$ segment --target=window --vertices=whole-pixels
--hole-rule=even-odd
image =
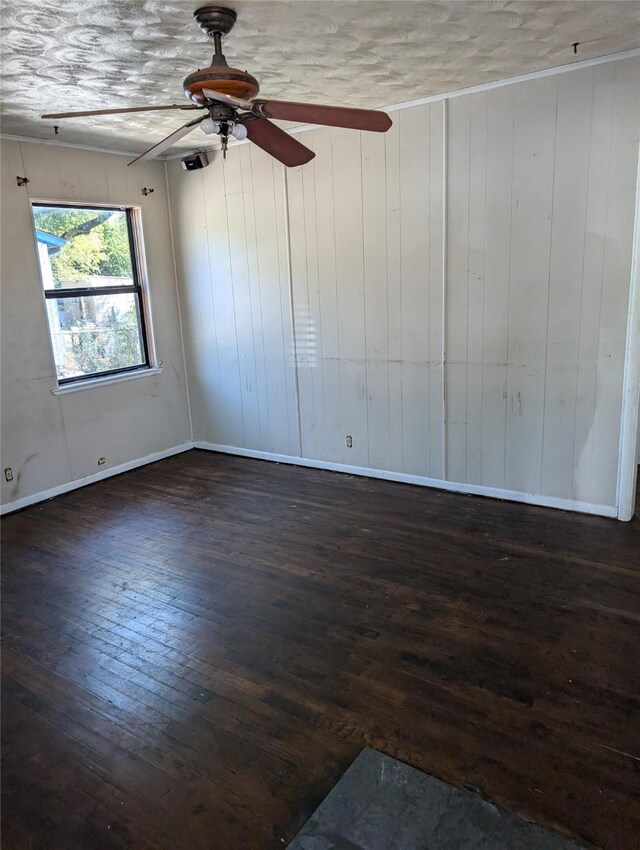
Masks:
[[[117,374],[150,367],[139,259],[136,250],[139,230],[138,211],[134,209],[61,205],[33,204],[33,218],[48,320],[58,380],[60,385],[95,377]]]

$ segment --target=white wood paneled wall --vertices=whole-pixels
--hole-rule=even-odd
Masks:
[[[447,335],[447,471],[450,479],[598,504],[615,504],[615,494],[639,127],[638,60],[634,58],[451,100],[449,125]]]
[[[225,164],[218,155],[207,169],[185,174],[178,163],[169,170],[169,183],[173,206],[173,226],[179,278],[182,282],[182,307],[195,438],[288,455],[300,454],[290,292],[284,173],[280,165],[254,146],[242,145],[230,152]]]
[[[442,149],[443,139],[442,104],[399,111],[392,130],[384,135],[362,134],[344,130],[321,130],[305,133],[303,142],[318,153],[310,165],[287,173],[290,220],[291,260],[296,340],[306,346],[297,359],[303,455],[323,460],[442,478],[442,238],[443,216]],[[352,436],[352,447],[347,449],[345,436]]]
[[[254,146],[232,147],[225,165],[218,153],[207,170],[185,174],[175,162],[168,166],[185,327],[195,441],[433,480],[597,509],[615,506],[621,396],[638,150],[640,59],[632,58],[395,111],[393,127],[386,135],[318,128],[299,137],[318,154],[307,167],[285,170]]]

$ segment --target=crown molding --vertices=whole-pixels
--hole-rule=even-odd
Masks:
[[[640,57],[640,48],[635,48],[631,50],[578,61],[569,64],[502,79],[460,89],[450,91],[387,106],[376,107],[386,112],[392,112],[456,98],[546,77],[570,72],[594,66]],[[324,125],[312,124],[306,124],[301,126],[288,129],[287,133],[296,134],[317,129],[322,129]],[[166,162],[184,157],[188,151],[184,151],[163,157]],[[248,140],[229,142],[229,148],[239,145],[247,144]],[[217,144],[206,148],[206,150],[221,150],[221,145]]]
[[[30,143],[77,149],[122,156],[139,156],[141,152],[118,150],[77,143],[53,140],[12,134],[0,133],[0,141],[12,141],[24,143]]]
[[[599,57],[578,61],[568,64],[499,80],[489,82],[444,93],[384,107],[384,111],[395,111],[435,102],[445,99],[452,99],[515,84],[574,71],[606,63],[640,57],[640,47],[635,49],[615,54],[609,54]]]
[[[377,107],[386,112],[392,112],[469,95],[507,86],[608,63],[640,57],[640,47],[631,50],[578,61],[555,67],[446,92],[391,105]],[[50,145],[122,156],[139,156],[139,151],[125,151],[51,139],[43,139],[25,136],[0,133],[0,140]],[[194,151],[204,151],[219,150],[221,145],[196,146],[164,157],[157,157],[156,161],[170,161],[181,158]],[[302,126],[291,128],[287,132],[295,134],[321,128],[324,125],[306,124]],[[246,144],[247,140],[230,142],[229,147]]]

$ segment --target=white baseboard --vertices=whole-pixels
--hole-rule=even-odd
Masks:
[[[615,506],[601,505],[535,494],[478,485],[447,481],[409,474],[356,466],[260,451],[199,441],[194,441],[193,448],[200,449],[294,465],[328,470],[360,476],[411,484],[459,493],[476,495],[552,508],[613,518],[617,518],[617,510]]]
[[[188,450],[193,449],[193,444],[189,442],[168,449],[103,470],[92,475],[59,485],[48,490],[40,492],[3,504],[0,508],[0,515],[6,514],[85,486],[99,481]]]
[[[327,470],[354,475],[411,484],[448,491],[481,496],[613,518],[617,517],[617,509],[613,506],[595,504],[478,485],[447,481],[403,473],[291,456],[200,441],[185,443],[96,473],[5,504],[0,507],[0,514],[6,514],[110,477],[194,448],[274,462]]]

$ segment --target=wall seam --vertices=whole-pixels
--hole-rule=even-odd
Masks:
[[[189,379],[186,358],[184,326],[183,323],[178,277],[174,230],[173,219],[171,205],[171,197],[167,163],[165,161],[164,166],[166,195],[173,266],[174,276],[174,282],[177,302],[179,329],[184,375],[186,400],[188,416],[190,441],[194,441],[194,434],[191,401],[189,386]]]
[[[547,390],[549,382],[548,366],[549,354],[549,337],[550,311],[552,296],[552,274],[554,270],[554,215],[556,207],[556,184],[557,162],[558,132],[558,119],[560,99],[560,88],[556,79],[555,98],[554,131],[551,200],[549,239],[549,257],[547,275],[547,298],[546,311],[544,369],[541,451],[540,458],[540,480],[538,488],[542,492],[545,467],[545,443],[547,443]]]
[[[299,383],[298,348],[294,310],[294,303],[291,246],[291,238],[289,204],[288,180],[286,168],[283,167],[284,173],[283,187],[284,193],[284,204],[285,226],[287,273],[288,283],[290,323],[291,323],[292,358],[294,373],[295,398],[300,458],[303,454]]]
[[[442,217],[442,298],[441,337],[442,402],[442,479],[447,481],[447,403],[446,380],[446,368],[447,348],[446,344],[447,310],[447,288],[448,266],[447,258],[448,248],[448,130],[449,108],[448,99],[444,99],[442,103],[443,107],[442,119],[443,123],[442,135]]]
[[[633,235],[628,313],[623,388],[616,499],[618,515],[618,519],[625,521],[631,520],[634,514],[637,478],[637,434],[640,421],[639,412],[640,390],[640,147],[639,145],[636,182],[635,217]]]

